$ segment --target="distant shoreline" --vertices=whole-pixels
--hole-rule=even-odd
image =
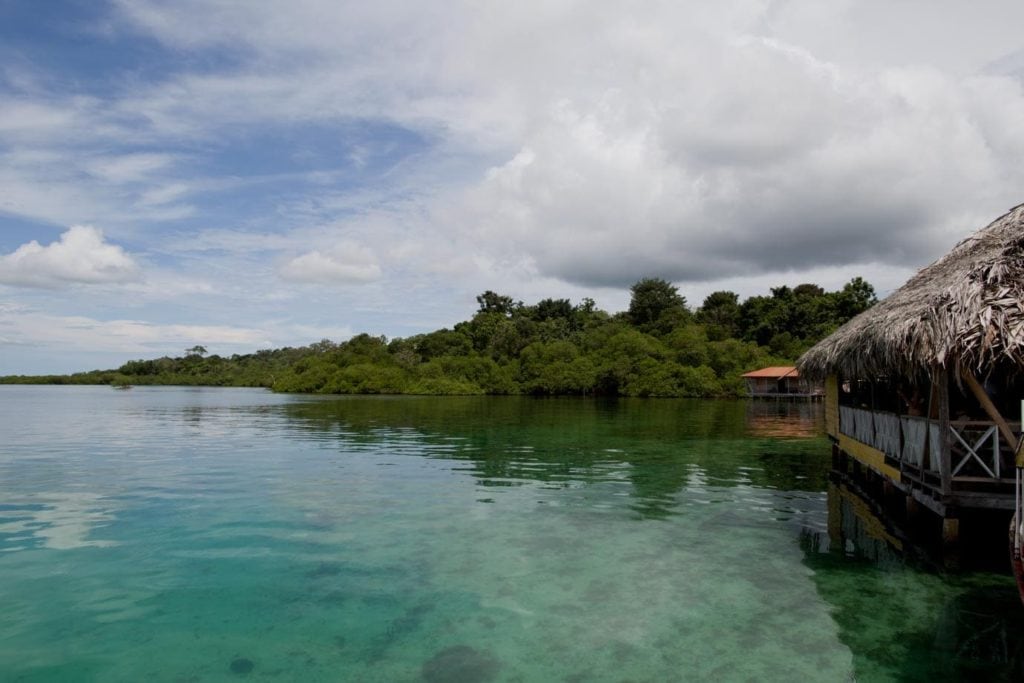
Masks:
[[[629,310],[613,314],[597,309],[592,300],[544,299],[530,306],[490,291],[477,296],[478,310],[469,320],[429,333],[394,340],[362,333],[340,344],[326,339],[301,347],[287,347],[228,357],[211,354],[202,345],[186,349],[183,356],[129,361],[118,368],[66,374],[0,376],[0,384],[261,387],[284,393],[343,395],[406,395],[447,396],[491,395],[737,398],[749,394],[743,373],[766,367],[790,365],[803,351],[875,302],[873,287],[857,277],[838,291],[828,292],[814,284],[772,288],[770,296],[750,297],[741,303],[735,292],[714,292],[693,312],[673,284],[657,278],[644,278],[633,286]]]

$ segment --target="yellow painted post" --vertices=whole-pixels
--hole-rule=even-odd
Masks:
[[[825,387],[825,414],[826,432],[834,438],[838,438],[839,430],[838,384],[838,379],[836,375],[831,375],[826,378]]]

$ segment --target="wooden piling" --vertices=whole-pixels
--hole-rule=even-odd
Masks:
[[[942,521],[942,540],[944,548],[954,548],[959,544],[960,520],[956,517],[945,517]]]
[[[915,520],[919,517],[921,506],[911,493],[908,493],[905,498],[905,511],[907,520],[911,521]]]

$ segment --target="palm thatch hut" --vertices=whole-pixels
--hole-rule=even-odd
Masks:
[[[917,273],[902,287],[810,349],[796,363],[802,377],[826,379],[826,425],[840,455],[849,456],[945,517],[964,507],[1013,508],[1013,467],[1021,426],[1007,417],[1019,415],[1024,365],[1024,208],[1021,204],[961,242],[946,255]]]

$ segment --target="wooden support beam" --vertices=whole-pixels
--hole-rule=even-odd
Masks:
[[[974,376],[965,369],[961,371],[961,376],[970,389],[972,393],[988,416],[998,427],[1001,434],[1014,453],[1017,453],[1018,440],[1015,434],[986,393],[984,389]]]
[[[937,415],[939,426],[939,439],[932,454],[938,456],[938,468],[940,476],[940,488],[942,495],[947,496],[952,493],[952,482],[949,413],[949,380],[948,373],[945,368],[936,368],[933,374],[933,383],[936,391]]]

